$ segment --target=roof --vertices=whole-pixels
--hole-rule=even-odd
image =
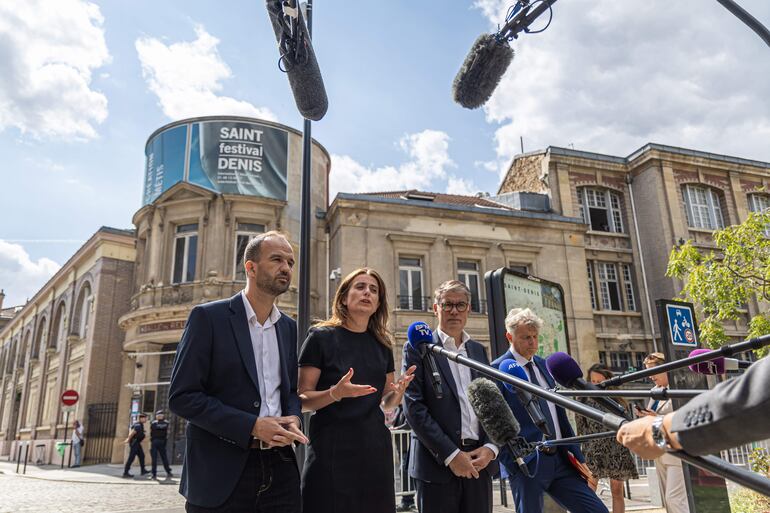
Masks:
[[[471,207],[476,206],[491,208],[498,208],[508,210],[515,210],[506,205],[494,201],[484,197],[463,195],[436,193],[411,189],[409,190],[360,193],[351,193],[346,195],[351,196],[376,196],[388,198],[437,203],[443,204],[467,206]]]

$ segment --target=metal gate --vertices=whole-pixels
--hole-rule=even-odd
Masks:
[[[117,416],[118,410],[117,403],[96,403],[88,406],[88,419],[85,426],[84,463],[98,464],[105,463],[109,463],[111,460],[116,427]]]
[[[171,412],[168,407],[169,385],[160,385],[157,387],[156,404],[157,408],[165,410],[166,414],[166,419],[169,423],[167,450],[171,464],[183,464],[184,459],[185,441],[185,433],[186,421]],[[158,382],[165,382],[170,381],[175,355],[176,354],[165,354],[160,356]],[[162,347],[162,351],[175,351],[178,344],[167,344]]]

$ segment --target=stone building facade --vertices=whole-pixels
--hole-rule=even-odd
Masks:
[[[133,281],[135,252],[133,231],[101,227],[30,301],[16,311],[12,319],[0,332],[0,456],[14,456],[20,442],[30,442],[29,460],[58,464],[62,456],[55,448],[55,442],[64,440],[65,427],[71,431],[66,421],[76,419],[91,423],[91,436],[84,450],[84,462],[102,462],[110,460],[117,408],[116,402],[121,384],[123,332],[118,326],[118,318],[128,307]],[[62,412],[60,397],[63,390],[75,389],[81,395],[73,413],[67,415]],[[69,451],[65,450],[63,456],[67,460]]]

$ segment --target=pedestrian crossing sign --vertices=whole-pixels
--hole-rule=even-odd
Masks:
[[[694,315],[691,307],[682,305],[672,304],[667,304],[666,309],[670,338],[673,345],[678,346],[697,348],[699,344],[697,338],[694,325]]]

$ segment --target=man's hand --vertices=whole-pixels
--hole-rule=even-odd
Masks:
[[[487,467],[490,462],[496,457],[493,451],[487,447],[480,447],[468,453],[470,457],[473,467],[478,471],[480,471]]]
[[[449,463],[449,468],[456,476],[470,479],[471,478],[477,479],[480,476],[473,464],[469,453],[459,451]]]
[[[306,444],[308,440],[301,431],[299,427],[299,421],[296,416],[284,416],[280,417],[258,417],[250,434],[256,438],[266,443],[271,447],[281,447],[289,445],[295,442]]]
[[[617,441],[629,449],[643,458],[648,459],[654,459],[664,454],[666,452],[657,446],[653,440],[652,433],[652,425],[655,420],[656,416],[645,416],[636,420],[623,424],[619,430],[616,437]],[[662,428],[670,445],[677,450],[681,448],[675,435],[670,434],[670,425],[674,414],[667,414],[664,418]]]

